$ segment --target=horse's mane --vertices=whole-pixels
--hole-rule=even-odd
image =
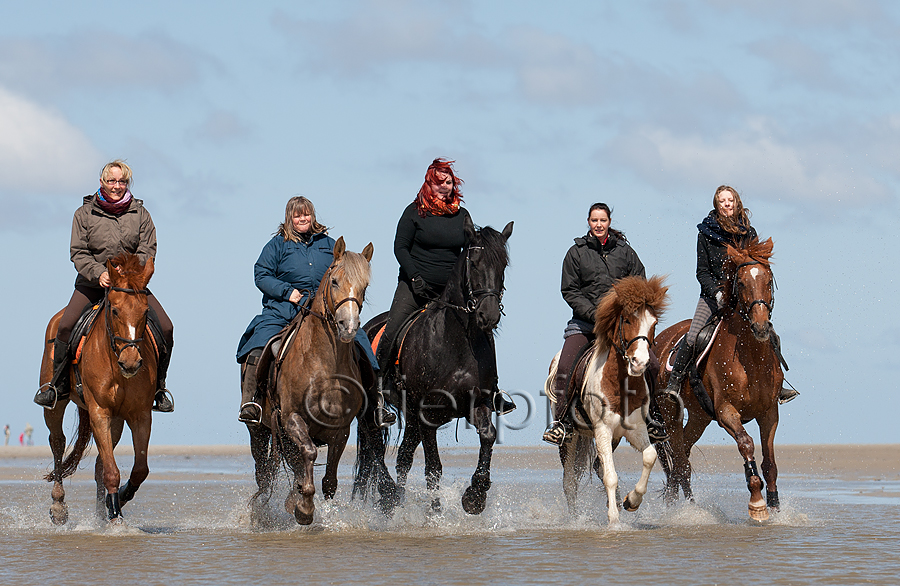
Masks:
[[[757,238],[752,240],[744,247],[736,247],[731,245],[727,245],[726,252],[727,257],[731,264],[736,267],[743,263],[755,261],[763,265],[769,270],[771,267],[771,258],[773,254],[773,242],[771,237],[761,243]]]
[[[152,272],[145,274],[145,269],[146,263],[141,263],[140,259],[137,255],[128,253],[121,253],[109,261],[114,269],[110,273],[110,278],[113,285],[117,287],[134,289],[135,290],[142,290],[146,288],[152,274]]]
[[[349,251],[345,251],[336,267],[340,269],[348,280],[354,283],[356,287],[367,288],[371,277],[371,271],[369,263],[362,254]]]
[[[607,346],[612,343],[613,337],[618,324],[619,316],[623,314],[633,314],[643,309],[647,309],[659,319],[668,307],[667,287],[663,285],[664,277],[654,276],[648,280],[638,276],[629,276],[618,280],[601,300],[595,312],[595,319],[594,332],[599,342]]]
[[[502,233],[489,226],[486,226],[476,231],[476,239],[467,243],[460,254],[451,274],[442,297],[452,303],[462,303],[462,286],[465,279],[467,247],[482,246],[483,250],[481,260],[488,264],[486,271],[503,274],[509,263],[509,256],[507,246],[507,242]]]

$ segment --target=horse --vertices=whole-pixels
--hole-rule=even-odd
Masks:
[[[83,341],[80,359],[69,376],[70,394],[51,409],[44,409],[44,418],[50,432],[49,440],[54,462],[53,470],[44,477],[53,484],[50,517],[53,524],[62,525],[69,519],[63,480],[75,472],[92,437],[96,442],[98,453],[95,465],[95,478],[97,486],[97,514],[113,523],[122,523],[122,506],[131,500],[149,473],[147,453],[152,423],[151,411],[157,382],[157,344],[165,343],[147,336],[147,285],[154,271],[154,261],[151,257],[142,265],[137,255],[121,254],[106,262],[110,285],[93,324]],[[131,431],[134,453],[134,462],[128,480],[120,487],[120,473],[113,451],[120,439],[125,422]],[[53,348],[59,321],[63,314],[62,310],[52,317],[47,327],[40,373],[41,384],[48,384],[53,374]],[[70,452],[65,456],[66,440],[62,427],[66,407],[71,400],[78,408],[78,432]],[[79,395],[77,379],[83,381]]]
[[[493,333],[501,318],[505,270],[508,264],[507,242],[513,231],[513,222],[509,222],[501,233],[488,226],[477,230],[467,217],[464,228],[465,244],[439,299],[430,302],[410,326],[403,340],[395,372],[395,387],[400,393],[389,398],[390,404],[405,416],[405,426],[397,457],[397,483],[391,479],[384,463],[384,437],[377,434],[360,435],[354,494],[367,495],[377,482],[383,508],[387,514],[401,499],[417,446],[424,445],[426,488],[434,495],[439,489],[442,470],[436,435],[438,428],[455,419],[464,418],[475,427],[480,439],[480,450],[476,469],[462,498],[462,507],[469,514],[479,514],[485,509],[487,492],[490,487],[490,464],[497,431],[491,420],[493,410],[489,403],[498,381]],[[365,329],[370,339],[374,339],[386,319],[383,313],[366,324]],[[441,511],[440,497],[433,496],[431,505],[434,512]]]
[[[371,275],[369,262],[374,251],[371,242],[359,254],[347,250],[342,236],[334,246],[332,263],[324,275],[310,308],[302,310],[289,327],[296,326],[292,339],[285,341],[277,357],[274,384],[268,386],[269,394],[261,424],[249,424],[251,452],[254,458],[258,490],[251,499],[253,522],[260,525],[264,517],[264,508],[272,492],[277,471],[283,460],[294,472],[291,489],[284,503],[285,509],[302,526],[313,522],[315,489],[313,472],[319,446],[328,445],[326,469],[321,483],[324,499],[333,499],[337,489],[337,468],[349,436],[351,424],[368,402],[362,385],[353,342],[360,323],[359,315]]]
[[[708,425],[714,420],[734,438],[744,462],[745,475],[750,495],[748,508],[751,519],[761,522],[769,518],[768,507],[779,508],[774,440],[779,417],[777,396],[783,381],[780,359],[773,343],[774,331],[770,322],[774,303],[774,277],[771,266],[773,243],[770,238],[762,243],[756,238],[745,247],[728,246],[723,290],[725,294],[722,321],[710,348],[699,381],[692,373],[694,392],[683,390],[680,395],[681,402],[660,400],[659,406],[671,438],[661,446],[661,461],[667,477],[664,494],[669,502],[676,501],[680,487],[686,499],[692,499],[690,452]],[[666,328],[657,338],[655,350],[663,363],[676,351],[678,342],[690,328],[690,319]],[[754,453],[754,442],[743,426],[754,418],[758,423],[763,456],[762,470],[767,486],[766,500],[762,496],[763,482],[758,473]],[[669,374],[667,368],[661,368],[658,381],[661,389],[666,386]],[[683,409],[687,410],[688,420],[683,424]],[[704,408],[703,403],[711,404],[711,412]]]
[[[642,454],[642,472],[634,490],[627,495],[622,506],[629,511],[637,511],[647,490],[650,473],[657,459],[657,453],[649,438],[644,417],[648,409],[650,397],[644,374],[650,363],[650,348],[653,342],[655,327],[668,305],[667,290],[661,277],[655,276],[648,280],[638,276],[629,276],[618,280],[596,307],[594,333],[596,338],[584,360],[586,364],[583,376],[571,384],[580,384],[580,406],[573,406],[577,432],[568,436],[558,450],[563,470],[563,486],[570,513],[574,514],[579,481],[591,460],[607,492],[608,504],[608,520],[611,525],[620,521],[617,499],[618,479],[613,458],[613,451],[623,437]],[[556,399],[552,387],[559,357],[559,352],[551,362],[549,375],[544,386],[545,393],[554,404]],[[596,446],[596,458],[591,458],[591,441]]]

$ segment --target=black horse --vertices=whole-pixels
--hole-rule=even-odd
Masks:
[[[466,243],[440,298],[429,303],[410,327],[404,338],[393,385],[399,392],[391,398],[391,405],[405,417],[405,428],[397,459],[397,484],[391,479],[384,462],[386,435],[360,434],[354,493],[364,496],[376,486],[381,496],[380,506],[388,513],[401,499],[417,445],[423,443],[426,479],[428,491],[437,491],[442,473],[436,434],[439,427],[455,419],[464,418],[476,428],[481,439],[478,464],[462,500],[463,509],[470,514],[479,514],[484,510],[487,492],[490,487],[490,466],[496,431],[491,419],[492,412],[491,399],[498,380],[493,333],[500,321],[505,270],[508,264],[507,241],[512,232],[514,222],[509,222],[501,233],[490,227],[477,230],[468,218],[465,227]],[[386,313],[374,318],[364,328],[370,339],[374,338],[386,320]],[[440,510],[440,499],[434,495],[432,509]]]

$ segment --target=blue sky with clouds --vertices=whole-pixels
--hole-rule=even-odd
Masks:
[[[247,433],[236,420],[239,392],[234,353],[238,338],[261,305],[251,266],[281,219],[286,199],[300,193],[315,201],[320,219],[355,250],[374,242],[373,276],[364,318],[388,309],[398,271],[391,247],[397,218],[414,196],[430,160],[439,155],[457,160],[467,207],[478,224],[500,227],[514,219],[506,310],[497,346],[502,387],[532,395],[536,411],[524,429],[504,433],[506,443],[537,446],[544,423],[545,398],[537,396],[570,312],[559,294],[560,263],[573,238],[586,232],[585,211],[596,200],[613,206],[613,225],[626,232],[650,273],[668,274],[673,305],[663,325],[690,317],[699,291],[694,275],[696,225],[708,211],[715,188],[724,182],[738,188],[761,236],[774,238],[778,302],[774,318],[800,399],[782,408],[779,443],[900,443],[895,423],[900,404],[893,385],[900,362],[900,319],[896,315],[898,255],[891,239],[897,225],[900,148],[900,5],[891,2],[819,0],[736,2],[706,0],[646,2],[422,1],[386,0],[229,3],[210,2],[36,2],[6,6],[0,26],[0,270],[5,274],[0,422],[18,429],[30,420],[40,444],[46,442],[40,409],[30,401],[37,384],[43,331],[50,316],[68,300],[76,274],[67,256],[71,217],[82,196],[96,189],[99,169],[108,160],[125,157],[135,170],[134,194],[144,200],[158,227],[159,251],[152,287],[176,324],[176,347],[169,379],[179,410],[154,419],[153,444],[239,444]],[[725,442],[724,431],[710,428],[703,441]],[[458,434],[465,444],[477,441],[472,430]],[[441,441],[455,442],[452,428]]]

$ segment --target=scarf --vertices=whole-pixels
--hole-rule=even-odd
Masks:
[[[459,210],[461,198],[456,195],[451,202],[446,202],[437,196],[427,196],[424,194],[420,194],[415,201],[419,216],[424,218],[427,214],[445,216],[456,214]]]
[[[710,238],[722,244],[730,244],[734,245],[744,236],[746,236],[749,231],[747,227],[741,226],[741,233],[731,233],[722,228],[717,219],[715,209],[709,213],[709,214],[697,227],[700,232]]]
[[[119,201],[113,202],[106,199],[101,188],[96,193],[96,201],[100,208],[109,213],[118,216],[125,212],[129,207],[133,198],[130,190],[126,190],[125,194]]]

